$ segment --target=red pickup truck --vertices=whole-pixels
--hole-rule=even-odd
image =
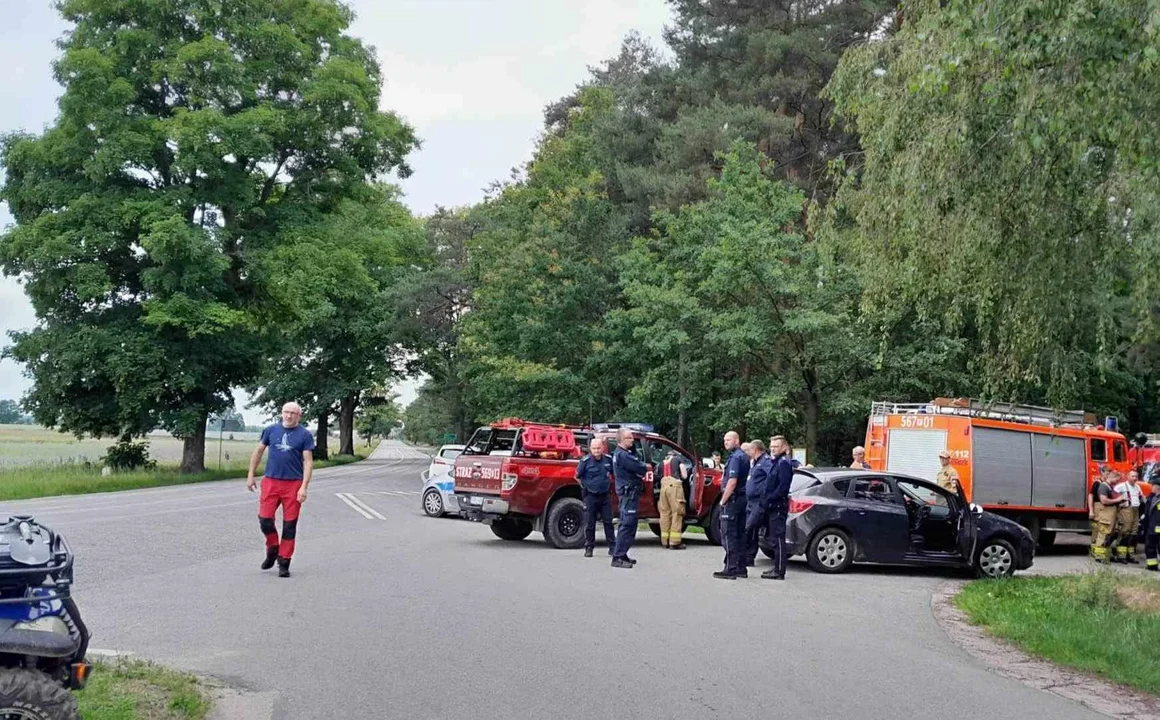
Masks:
[[[453,471],[456,496],[461,516],[488,524],[495,535],[504,540],[521,540],[538,530],[552,547],[574,549],[584,546],[584,511],[580,485],[575,479],[575,470],[593,435],[604,439],[609,452],[614,451],[619,424],[599,424],[591,427],[546,425],[508,418],[477,429],[461,455],[456,459]],[[682,448],[645,426],[625,424],[634,434],[634,452],[654,470],[671,449],[680,454],[691,471],[686,488],[687,507],[686,525],[702,525],[711,543],[720,544],[719,518],[720,470],[705,468],[696,454]],[[650,520],[650,527],[659,536],[657,500],[651,472],[646,476],[639,507],[639,519]]]

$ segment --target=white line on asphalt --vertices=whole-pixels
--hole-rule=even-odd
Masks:
[[[360,499],[356,497],[354,493],[348,493],[347,495],[352,501],[375,517],[381,520],[386,520],[386,517],[364,502]]]
[[[337,497],[346,504],[360,514],[366,519],[373,519],[371,515],[354,503],[348,495],[344,493],[335,493],[336,497]]]

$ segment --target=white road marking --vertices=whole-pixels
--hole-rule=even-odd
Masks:
[[[381,514],[369,505],[360,499],[353,493],[348,493],[348,497],[355,503],[375,517],[381,520],[386,520],[386,517]]]
[[[337,497],[346,504],[360,514],[366,519],[373,519],[371,515],[357,505],[344,493],[335,493],[336,497]]]

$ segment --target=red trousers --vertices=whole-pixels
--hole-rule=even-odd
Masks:
[[[259,508],[259,525],[265,537],[267,549],[277,547],[279,557],[288,559],[292,557],[295,545],[297,519],[300,512],[301,504],[298,500],[298,493],[302,485],[302,480],[286,480],[264,477],[261,482],[261,490]],[[280,540],[275,525],[274,518],[278,505],[282,505],[283,532]]]

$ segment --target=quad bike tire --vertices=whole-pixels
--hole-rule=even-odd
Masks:
[[[13,668],[0,668],[0,718],[18,718],[22,720],[81,720],[75,696],[60,684],[55,682],[46,674],[32,670]]]

